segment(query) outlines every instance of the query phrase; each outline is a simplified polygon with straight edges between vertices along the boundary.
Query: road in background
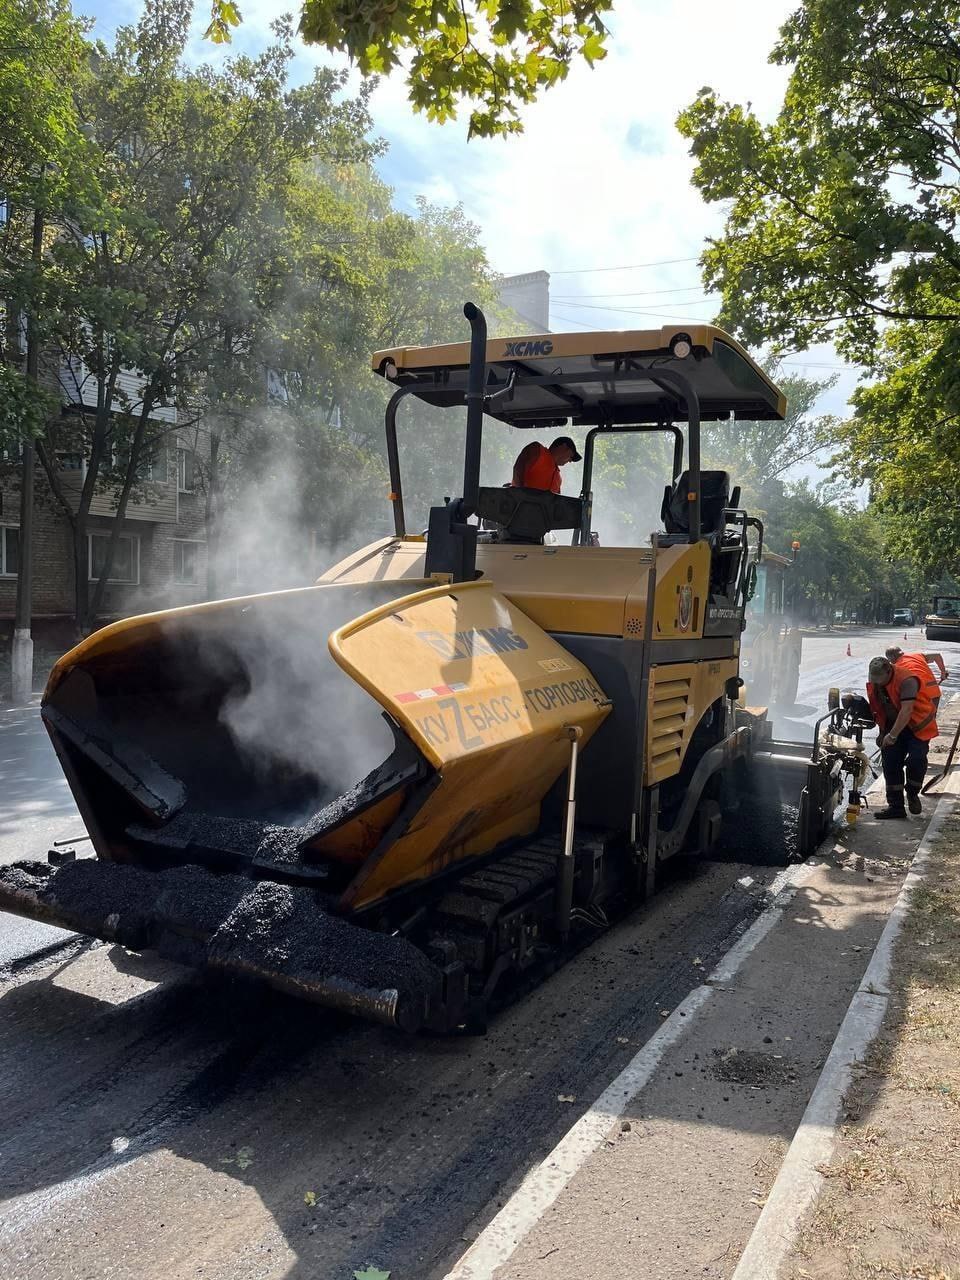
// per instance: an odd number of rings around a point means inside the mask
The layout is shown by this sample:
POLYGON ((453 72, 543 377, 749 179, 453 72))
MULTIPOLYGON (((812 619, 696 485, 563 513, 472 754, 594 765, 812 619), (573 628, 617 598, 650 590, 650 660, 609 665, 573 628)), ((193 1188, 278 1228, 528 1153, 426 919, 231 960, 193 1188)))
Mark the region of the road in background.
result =
POLYGON ((801 666, 797 703, 794 707, 771 707, 775 738, 811 742, 816 720, 827 712, 827 692, 832 686, 864 695, 869 659, 882 654, 887 647, 898 645, 906 652, 941 651, 950 674, 944 685, 945 690, 960 689, 960 644, 944 642, 926 642, 922 628, 910 628, 907 632, 890 626, 865 629, 842 629, 835 632, 808 634, 803 641, 801 666))
MULTIPOLYGON (((0 710, 0 861, 4 865, 27 858, 43 859, 54 842, 81 837, 86 831, 39 714, 39 698, 31 706, 0 710)), ((74 936, 62 930, 0 912, 0 970, 33 953, 74 936)), ((78 843, 78 854, 88 851, 91 846, 78 843)))

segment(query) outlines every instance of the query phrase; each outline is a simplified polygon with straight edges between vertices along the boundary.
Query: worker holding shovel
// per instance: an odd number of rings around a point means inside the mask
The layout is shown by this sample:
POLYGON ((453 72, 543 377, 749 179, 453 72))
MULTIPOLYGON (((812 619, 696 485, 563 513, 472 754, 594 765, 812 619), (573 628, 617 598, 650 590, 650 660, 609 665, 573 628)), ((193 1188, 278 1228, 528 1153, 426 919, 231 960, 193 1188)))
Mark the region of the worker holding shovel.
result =
POLYGON ((922 811, 920 793, 927 767, 929 742, 939 734, 936 718, 940 695, 939 686, 925 658, 919 654, 901 654, 894 663, 887 657, 875 657, 869 664, 867 691, 870 707, 880 732, 879 741, 886 790, 887 806, 876 813, 877 819, 906 819, 904 797, 911 813, 918 814, 922 811))

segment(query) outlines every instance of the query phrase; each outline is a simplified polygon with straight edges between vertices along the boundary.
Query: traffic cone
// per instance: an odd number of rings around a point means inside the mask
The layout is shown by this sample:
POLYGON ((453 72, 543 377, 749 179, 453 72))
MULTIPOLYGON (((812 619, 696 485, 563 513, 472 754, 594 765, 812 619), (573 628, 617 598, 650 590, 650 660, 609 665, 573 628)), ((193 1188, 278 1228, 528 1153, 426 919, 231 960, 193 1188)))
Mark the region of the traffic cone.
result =
POLYGON ((846 657, 852 657, 851 647, 849 641, 846 648, 846 657))

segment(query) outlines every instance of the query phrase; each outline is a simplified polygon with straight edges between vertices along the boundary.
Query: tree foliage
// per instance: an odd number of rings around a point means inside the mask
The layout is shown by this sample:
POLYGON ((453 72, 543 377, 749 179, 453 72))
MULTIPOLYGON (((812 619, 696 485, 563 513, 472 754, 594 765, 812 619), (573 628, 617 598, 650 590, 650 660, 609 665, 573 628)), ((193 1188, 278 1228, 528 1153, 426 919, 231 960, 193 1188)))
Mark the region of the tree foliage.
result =
POLYGON ((854 416, 836 431, 841 447, 836 460, 853 483, 869 481, 891 555, 909 555, 929 573, 960 571, 960 530, 956 480, 960 402, 960 2, 918 6, 902 0, 805 0, 784 26, 770 59, 793 69, 778 117, 766 124, 746 105, 726 103, 706 87, 678 120, 697 163, 694 179, 707 200, 726 204, 725 234, 708 246, 702 260, 707 285, 722 293, 721 321, 751 342, 771 342, 782 351, 832 339, 846 357, 861 362, 873 377, 854 393, 854 416))
MULTIPOLYGON (((495 287, 474 228, 461 211, 422 204, 412 214, 397 211, 372 165, 384 145, 371 135, 365 94, 346 96, 344 75, 323 68, 299 88, 288 83, 294 33, 283 20, 261 54, 231 58, 217 70, 184 63, 190 0, 149 0, 137 25, 119 29, 111 46, 90 44, 76 25, 67 34, 79 42, 74 74, 48 102, 40 65, 37 108, 69 123, 52 130, 48 155, 65 138, 43 184, 34 181, 30 155, 24 152, 17 172, 7 156, 9 220, 1 230, 0 297, 11 300, 14 323, 21 309, 40 316, 50 378, 75 411, 51 414, 40 396, 31 404, 16 343, 2 350, 0 429, 14 439, 39 432, 38 454, 74 537, 77 629, 87 631, 102 606, 112 561, 130 504, 154 497, 168 476, 174 443, 193 441, 198 485, 205 499, 212 594, 228 506, 255 482, 289 482, 282 513, 291 528, 328 546, 390 520, 381 429, 386 390, 370 372, 370 352, 386 345, 428 342, 461 330, 464 298, 490 305, 495 287), (116 509, 109 552, 92 593, 87 588, 87 536, 97 495, 107 495, 116 509), (28 252, 33 202, 42 200, 46 234, 40 271, 28 252), (63 458, 84 460, 75 482, 63 476, 63 458)), ((414 450, 414 471, 429 471, 430 457, 414 450)), ((40 136, 44 125, 28 120, 25 133, 40 136)), ((34 0, 0 0, 21 10, 34 0)), ((24 90, 19 107, 27 111, 32 97, 24 90)))
POLYGON ((704 424, 702 446, 704 465, 730 470, 733 484, 741 486, 741 503, 750 508, 766 510, 784 474, 797 464, 813 458, 829 445, 835 430, 834 418, 814 413, 819 397, 834 385, 836 378, 818 380, 784 372, 780 362, 771 362, 765 371, 784 393, 788 405, 784 421, 721 421, 704 424))
POLYGON ((932 341, 928 327, 902 324, 891 327, 884 336, 876 366, 878 378, 857 388, 853 395, 854 415, 839 427, 836 465, 869 484, 874 503, 882 515, 892 553, 910 558, 930 574, 960 574, 960 401, 956 393, 957 370, 942 358, 947 339, 932 341))
MULTIPOLYGON (((437 0, 399 0, 383 5, 371 0, 304 0, 299 30, 306 40, 347 54, 365 76, 390 73, 403 66, 412 106, 440 124, 455 117, 462 102, 470 103, 469 135, 488 136, 522 131, 520 108, 534 101, 542 91, 565 79, 573 62, 581 59, 592 66, 606 55, 603 16, 612 8, 612 0, 437 0)), ((219 43, 229 39, 242 16, 234 0, 213 0, 208 36, 219 43)))
POLYGON ((707 283, 722 292, 723 318, 753 342, 770 340, 799 349, 834 336, 846 353, 869 364, 875 355, 882 322, 896 320, 935 324, 956 320, 960 265, 957 225, 960 166, 960 4, 955 0, 921 7, 904 0, 805 0, 782 29, 770 60, 793 67, 783 105, 774 122, 766 124, 747 106, 723 102, 707 87, 678 119, 697 162, 694 180, 708 201, 730 202, 724 236, 708 248, 703 259, 707 283))
POLYGON ((42 338, 58 305, 42 261, 36 262, 32 247, 35 212, 59 207, 69 195, 84 204, 97 200, 96 182, 87 165, 90 149, 75 95, 87 75, 85 27, 61 0, 0 0, 0 281, 0 447, 15 451, 21 442, 38 434, 50 406, 49 398, 25 378, 21 359, 28 323, 42 338))

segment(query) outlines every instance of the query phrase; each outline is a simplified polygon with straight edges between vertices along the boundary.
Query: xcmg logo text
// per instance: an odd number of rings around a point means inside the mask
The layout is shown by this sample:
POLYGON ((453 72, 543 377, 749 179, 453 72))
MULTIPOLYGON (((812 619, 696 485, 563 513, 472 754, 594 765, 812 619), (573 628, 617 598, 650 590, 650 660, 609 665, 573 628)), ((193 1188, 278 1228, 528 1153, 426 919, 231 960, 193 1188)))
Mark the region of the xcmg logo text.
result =
POLYGON ((553 350, 552 340, 537 340, 507 343, 504 357, 520 357, 543 356, 551 354, 553 350))

